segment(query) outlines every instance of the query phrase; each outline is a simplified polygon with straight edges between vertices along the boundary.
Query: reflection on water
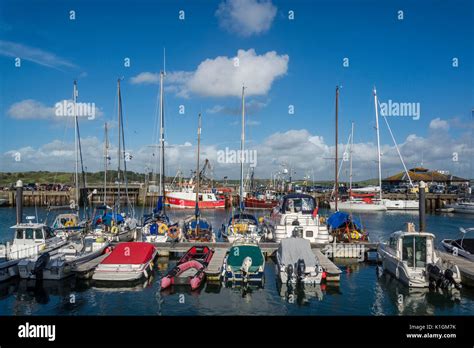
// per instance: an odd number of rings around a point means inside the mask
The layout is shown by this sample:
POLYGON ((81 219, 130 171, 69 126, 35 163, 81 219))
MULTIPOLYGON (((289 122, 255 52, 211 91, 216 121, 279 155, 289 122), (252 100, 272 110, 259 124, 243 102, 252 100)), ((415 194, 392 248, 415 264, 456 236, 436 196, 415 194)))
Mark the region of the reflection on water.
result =
MULTIPOLYGON (((388 275, 378 276, 376 265, 344 259, 334 260, 342 271, 340 284, 324 283, 318 286, 289 286, 280 282, 275 271, 275 263, 271 258, 267 259, 265 270, 265 282, 263 287, 250 287, 224 286, 219 282, 204 282, 197 291, 191 291, 189 286, 174 286, 164 291, 160 289, 160 278, 176 264, 178 258, 177 254, 171 258, 160 257, 151 278, 135 284, 101 284, 93 281, 70 278, 60 281, 30 281, 16 279, 0 283, 0 315, 231 315, 472 315, 474 311, 474 289, 464 288, 457 292, 445 292, 426 289, 410 290, 388 275)), ((372 240, 386 240, 389 234, 409 221, 417 221, 416 213, 391 212, 383 214, 359 214, 372 240)), ((474 225, 474 218, 465 216, 448 216, 441 214, 427 216, 428 230, 436 234, 438 244, 441 239, 458 237, 458 226, 474 225)), ((2 241, 11 240, 11 231, 8 227, 15 223, 15 210, 8 208, 0 208, 0 237, 2 241)), ((228 218, 231 212, 219 211, 203 211, 204 215, 211 221, 216 229, 228 218)), ((181 218, 190 213, 186 211, 172 211, 174 219, 181 218)), ((25 215, 34 215, 34 211, 25 207, 25 215)), ((40 219, 44 212, 39 210, 40 219)), ((266 213, 259 210, 258 215, 266 213)))

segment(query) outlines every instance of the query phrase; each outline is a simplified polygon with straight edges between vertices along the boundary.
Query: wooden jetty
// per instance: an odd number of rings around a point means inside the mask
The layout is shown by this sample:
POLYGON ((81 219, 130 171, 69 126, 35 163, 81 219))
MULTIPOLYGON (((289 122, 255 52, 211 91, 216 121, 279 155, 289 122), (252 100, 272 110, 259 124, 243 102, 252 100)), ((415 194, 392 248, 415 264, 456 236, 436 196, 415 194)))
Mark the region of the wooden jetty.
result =
POLYGON ((206 276, 208 280, 219 280, 222 272, 223 264, 228 249, 222 248, 217 248, 214 250, 214 254, 208 266, 205 271, 206 276))
POLYGON ((473 287, 474 285, 474 262, 468 260, 462 257, 452 255, 452 254, 443 251, 437 250, 438 255, 442 260, 446 262, 450 262, 458 266, 461 273, 461 283, 466 286, 473 287))
POLYGON ((326 280, 329 281, 339 281, 340 279, 340 275, 342 272, 327 256, 322 253, 320 249, 313 249, 313 252, 318 260, 319 263, 327 275, 326 280))

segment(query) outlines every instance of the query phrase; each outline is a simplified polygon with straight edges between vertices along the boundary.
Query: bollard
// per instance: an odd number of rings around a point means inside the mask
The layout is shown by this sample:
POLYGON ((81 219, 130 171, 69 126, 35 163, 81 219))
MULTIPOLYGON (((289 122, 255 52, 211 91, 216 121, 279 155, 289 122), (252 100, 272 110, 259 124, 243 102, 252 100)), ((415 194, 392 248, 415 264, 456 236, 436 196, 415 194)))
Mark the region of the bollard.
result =
POLYGON ((425 231, 425 216, 426 212, 425 205, 425 191, 426 185, 424 181, 421 181, 419 185, 419 231, 421 232, 425 231))
POLYGON ((21 180, 18 180, 16 184, 16 223, 18 224, 22 223, 23 209, 23 184, 21 180))

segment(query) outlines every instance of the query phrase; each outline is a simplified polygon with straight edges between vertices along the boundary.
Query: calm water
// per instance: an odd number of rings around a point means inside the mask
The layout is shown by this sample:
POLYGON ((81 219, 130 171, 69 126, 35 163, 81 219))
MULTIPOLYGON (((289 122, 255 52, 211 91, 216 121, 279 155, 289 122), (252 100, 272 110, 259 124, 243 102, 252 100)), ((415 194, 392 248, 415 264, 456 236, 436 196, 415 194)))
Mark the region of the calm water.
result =
MULTIPOLYGON (((244 291, 239 288, 226 288, 217 283, 206 283, 200 290, 192 292, 187 287, 176 287, 171 291, 159 292, 159 281, 162 274, 175 265, 176 259, 161 258, 156 267, 153 277, 145 283, 130 288, 98 288, 91 282, 70 278, 64 281, 48 281, 39 286, 32 281, 16 280, 0 283, 0 315, 226 315, 426 315, 472 315, 474 311, 474 289, 463 288, 459 293, 447 294, 426 289, 410 291, 388 275, 377 276, 377 266, 365 263, 349 263, 344 260, 336 261, 343 271, 339 285, 331 285, 301 289, 288 289, 277 281, 274 262, 269 258, 265 270, 266 280, 263 288, 254 288, 244 291)), ((417 224, 418 214, 396 212, 361 214, 360 216, 373 241, 386 240, 390 233, 403 227, 405 222, 413 221, 417 224)), ((441 239, 458 236, 458 226, 474 226, 474 217, 449 214, 427 216, 427 229, 436 234, 438 243, 441 239)), ((0 208, 0 241, 5 242, 12 239, 12 233, 9 227, 15 223, 15 210, 10 208, 0 208)), ((223 211, 203 212, 213 223, 216 230, 230 214, 223 211)), ((178 211, 171 213, 180 218, 189 212, 178 211)), ((25 215, 35 215, 34 209, 25 208, 25 215)), ((46 216, 44 209, 37 211, 40 220, 46 216)))

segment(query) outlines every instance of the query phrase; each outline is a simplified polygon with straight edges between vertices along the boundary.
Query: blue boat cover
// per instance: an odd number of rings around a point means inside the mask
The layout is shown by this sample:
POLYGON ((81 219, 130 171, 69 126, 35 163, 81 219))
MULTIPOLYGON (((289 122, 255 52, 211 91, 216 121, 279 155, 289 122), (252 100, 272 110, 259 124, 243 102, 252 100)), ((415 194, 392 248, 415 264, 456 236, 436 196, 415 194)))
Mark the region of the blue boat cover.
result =
MULTIPOLYGON (((207 221, 203 220, 199 220, 199 228, 202 229, 209 229, 210 227, 207 221)), ((196 220, 192 220, 191 223, 191 228, 194 229, 196 228, 196 224, 197 224, 196 220)))
POLYGON ((111 223, 113 219, 118 224, 122 223, 124 220, 123 216, 119 214, 109 212, 105 214, 96 216, 94 219, 94 225, 100 224, 104 224, 111 227, 111 223))
POLYGON ((329 217, 327 221, 328 225, 334 229, 335 229, 339 228, 343 226, 347 223, 351 223, 352 222, 358 229, 362 229, 362 226, 360 220, 354 217, 352 217, 347 213, 338 211, 333 214, 329 217))

